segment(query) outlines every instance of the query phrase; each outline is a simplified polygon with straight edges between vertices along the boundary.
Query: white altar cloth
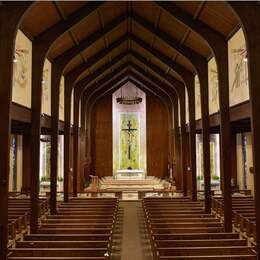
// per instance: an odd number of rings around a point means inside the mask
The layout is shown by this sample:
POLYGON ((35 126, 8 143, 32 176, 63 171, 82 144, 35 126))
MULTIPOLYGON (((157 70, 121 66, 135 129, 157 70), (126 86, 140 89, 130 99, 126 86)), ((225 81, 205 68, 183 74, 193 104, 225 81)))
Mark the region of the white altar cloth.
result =
POLYGON ((124 170, 117 170, 115 177, 117 179, 145 179, 145 177, 144 170, 140 169, 135 169, 131 170, 127 169, 122 169, 124 170))

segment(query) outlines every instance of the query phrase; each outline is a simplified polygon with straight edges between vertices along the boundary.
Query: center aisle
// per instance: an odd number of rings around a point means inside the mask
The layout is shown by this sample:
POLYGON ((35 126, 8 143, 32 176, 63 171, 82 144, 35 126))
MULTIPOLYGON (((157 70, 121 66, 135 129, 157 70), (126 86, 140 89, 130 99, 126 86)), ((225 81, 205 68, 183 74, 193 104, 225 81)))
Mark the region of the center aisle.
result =
POLYGON ((141 202, 137 201, 123 201, 119 203, 119 205, 123 212, 122 234, 121 253, 121 260, 152 260, 150 244, 145 227, 143 210, 141 202))

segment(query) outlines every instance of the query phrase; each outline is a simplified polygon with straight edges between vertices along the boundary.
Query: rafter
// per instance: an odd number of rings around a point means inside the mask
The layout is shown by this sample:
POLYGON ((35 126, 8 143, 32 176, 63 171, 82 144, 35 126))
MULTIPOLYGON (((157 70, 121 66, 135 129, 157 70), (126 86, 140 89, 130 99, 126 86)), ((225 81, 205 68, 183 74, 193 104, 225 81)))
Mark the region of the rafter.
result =
POLYGON ((172 48, 178 52, 184 57, 190 61, 192 65, 196 67, 196 62, 202 63, 206 62, 206 59, 198 53, 194 51, 186 46, 182 45, 175 39, 166 33, 161 31, 157 30, 154 29, 152 24, 136 14, 133 14, 132 17, 133 20, 142 27, 152 34, 153 34, 157 35, 157 39, 158 38, 172 48))
POLYGON ((151 63, 148 63, 146 59, 137 53, 133 51, 131 51, 130 54, 136 59, 140 62, 142 63, 150 69, 160 77, 161 77, 167 80, 171 86, 175 86, 174 87, 179 89, 180 91, 185 89, 185 84, 184 86, 183 82, 182 82, 175 78, 169 75, 165 74, 165 73, 162 69, 155 65, 151 63))
MULTIPOLYGON (((126 76, 127 74, 128 73, 124 71, 129 67, 128 63, 124 63, 124 64, 112 72, 111 72, 107 75, 100 79, 101 80, 97 83, 99 84, 94 83, 87 86, 82 93, 83 95, 83 92, 89 92, 90 94, 95 92, 97 90, 95 89, 100 89, 100 85, 101 86, 107 83, 112 82, 113 82, 115 77, 119 77, 121 74, 126 76)), ((114 84, 116 83, 115 81, 114 84)))
POLYGON ((163 10, 167 12, 176 19, 183 24, 188 27, 196 33, 200 35, 202 37, 209 43, 211 49, 213 47, 212 46, 216 44, 216 40, 222 42, 225 38, 225 37, 204 23, 198 20, 196 20, 190 15, 186 13, 175 4, 171 3, 163 2, 156 1, 156 4, 162 8, 163 10))
MULTIPOLYGON (((100 90, 100 94, 99 92, 95 95, 99 98, 105 95, 110 91, 112 90, 115 91, 116 86, 115 86, 119 80, 127 75, 129 75, 129 78, 125 81, 131 81, 131 79, 132 77, 135 81, 135 85, 137 81, 142 81, 142 84, 150 87, 145 89, 152 93, 161 98, 161 96, 160 95, 155 93, 154 90, 150 90, 152 89, 156 89, 162 92, 170 101, 171 103, 171 97, 160 87, 154 84, 149 83, 146 79, 142 78, 141 78, 135 73, 131 70, 130 70, 128 71, 120 76, 121 75, 117 75, 116 78, 109 82, 108 83, 105 79, 101 80, 105 83, 101 85, 99 89, 100 90), (104 92, 104 90, 102 90, 108 86, 112 86, 112 87, 104 92)), ((91 94, 88 99, 89 101, 93 95, 93 94, 90 88, 89 90, 87 91, 92 93, 91 94)), ((108 77, 114 77, 113 75, 109 74, 108 77)), ((131 64, 128 64, 130 67, 131 69, 131 64)), ((142 88, 139 86, 138 86, 138 87, 142 88)))
POLYGON ((80 76, 83 73, 88 69, 94 65, 98 62, 103 58, 110 54, 113 51, 121 45, 128 39, 127 35, 125 35, 117 40, 113 43, 106 49, 102 49, 101 51, 89 58, 87 62, 80 65, 75 68, 67 73, 66 75, 72 78, 75 83, 80 76))
POLYGON ((61 21, 57 23, 43 32, 39 34, 39 35, 35 37, 35 41, 39 42, 44 41, 49 46, 59 37, 66 32, 75 26, 79 23, 84 19, 90 15, 103 5, 106 3, 101 1, 99 2, 90 2, 81 8, 77 11, 73 13, 69 16, 67 18, 65 21, 61 21))
POLYGON ((87 96, 87 103, 92 97, 99 96, 104 96, 105 94, 104 90, 104 86, 111 85, 111 86, 115 86, 119 84, 124 81, 128 82, 128 71, 122 72, 122 70, 120 71, 115 72, 117 73, 112 73, 105 77, 100 81, 102 81, 97 88, 93 89, 93 86, 90 87, 85 90, 83 94, 87 96), (105 80, 108 78, 109 78, 109 80, 105 80))
POLYGON ((167 56, 160 51, 157 50, 149 46, 149 45, 139 38, 136 36, 132 35, 130 36, 133 41, 144 49, 151 54, 152 54, 152 56, 156 58, 166 65, 171 69, 176 72, 179 76, 183 78, 183 81, 185 81, 185 77, 192 77, 194 76, 192 72, 189 71, 184 67, 175 62, 174 62, 167 56))
POLYGON ((93 74, 88 76, 81 80, 77 83, 76 82, 75 88, 83 88, 91 82, 95 80, 95 79, 101 75, 106 71, 110 69, 115 65, 121 61, 127 54, 128 56, 128 52, 127 51, 123 53, 122 53, 115 57, 112 61, 107 63, 101 67, 96 70, 93 74))
POLYGON ((68 50, 63 53, 57 57, 55 58, 55 62, 59 63, 60 64, 65 68, 66 64, 67 66, 71 60, 85 50, 98 41, 104 37, 104 35, 110 32, 123 23, 127 18, 128 17, 124 15, 116 18, 102 29, 97 31, 83 40, 79 42, 79 44, 68 50))
POLYGON ((137 71, 137 68, 132 65, 134 64, 131 64, 131 68, 133 69, 132 76, 133 77, 137 80, 139 81, 143 81, 143 84, 154 88, 154 92, 157 91, 159 91, 163 93, 170 101, 172 104, 172 98, 170 94, 162 87, 154 82, 150 80, 149 79, 148 75, 141 74, 143 75, 141 76, 140 76, 134 71, 137 71))

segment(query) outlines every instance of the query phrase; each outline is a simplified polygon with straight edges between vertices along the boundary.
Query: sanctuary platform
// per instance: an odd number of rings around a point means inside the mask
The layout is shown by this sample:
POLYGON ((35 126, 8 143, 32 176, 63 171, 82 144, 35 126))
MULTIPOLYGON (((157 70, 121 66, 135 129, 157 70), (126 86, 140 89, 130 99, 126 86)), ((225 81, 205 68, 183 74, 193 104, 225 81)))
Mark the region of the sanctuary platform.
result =
POLYGON ((132 191, 153 190, 157 190, 164 189, 169 186, 168 182, 157 177, 151 176, 149 176, 144 179, 135 179, 131 178, 121 179, 116 179, 112 177, 104 177, 99 180, 99 189, 106 190, 113 190, 128 191, 132 191))

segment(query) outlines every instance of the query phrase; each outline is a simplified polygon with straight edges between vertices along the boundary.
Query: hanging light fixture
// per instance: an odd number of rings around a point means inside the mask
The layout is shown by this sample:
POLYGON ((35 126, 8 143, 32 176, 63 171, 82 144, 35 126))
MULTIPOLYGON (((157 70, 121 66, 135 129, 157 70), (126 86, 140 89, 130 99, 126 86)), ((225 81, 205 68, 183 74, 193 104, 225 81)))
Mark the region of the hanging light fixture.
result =
POLYGON ((125 96, 123 95, 123 91, 121 87, 121 97, 116 98, 117 103, 124 105, 131 105, 140 104, 142 102, 142 98, 138 95, 138 90, 136 87, 136 95, 134 96, 125 96))

